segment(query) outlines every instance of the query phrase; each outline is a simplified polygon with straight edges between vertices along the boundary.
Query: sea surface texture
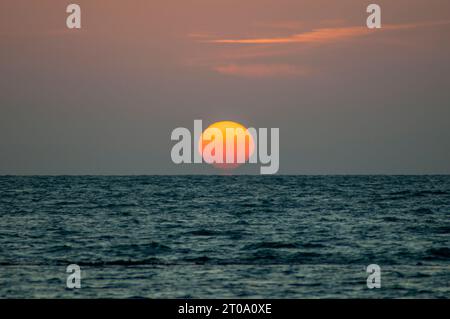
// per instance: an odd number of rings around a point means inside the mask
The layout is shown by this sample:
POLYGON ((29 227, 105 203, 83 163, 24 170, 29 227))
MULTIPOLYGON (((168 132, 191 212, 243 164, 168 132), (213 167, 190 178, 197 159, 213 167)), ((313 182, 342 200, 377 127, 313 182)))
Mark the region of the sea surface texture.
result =
POLYGON ((450 176, 150 176, 98 177, 81 176, 53 177, 0 177, 0 298, 450 298, 450 176), (77 263, 81 268, 81 289, 66 288, 66 266, 77 263), (368 289, 366 267, 376 263, 381 269, 381 288, 368 289))

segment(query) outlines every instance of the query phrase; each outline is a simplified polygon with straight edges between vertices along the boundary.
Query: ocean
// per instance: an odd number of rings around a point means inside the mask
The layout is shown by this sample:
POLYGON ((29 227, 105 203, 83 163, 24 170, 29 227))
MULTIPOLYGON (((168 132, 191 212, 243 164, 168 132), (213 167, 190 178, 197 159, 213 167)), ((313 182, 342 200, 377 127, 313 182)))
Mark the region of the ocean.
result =
POLYGON ((2 176, 0 183, 0 298, 450 298, 450 176, 116 176, 86 176, 30 177, 2 176), (66 288, 66 266, 77 263, 81 269, 81 289, 66 288), (371 264, 380 265, 381 288, 368 289, 366 267, 371 264))

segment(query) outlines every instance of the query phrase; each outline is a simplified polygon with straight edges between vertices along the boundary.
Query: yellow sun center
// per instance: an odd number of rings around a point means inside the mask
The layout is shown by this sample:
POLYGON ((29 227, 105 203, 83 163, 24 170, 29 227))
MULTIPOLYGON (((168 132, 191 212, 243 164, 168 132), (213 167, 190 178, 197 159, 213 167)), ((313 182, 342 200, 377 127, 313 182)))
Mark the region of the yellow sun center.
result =
POLYGON ((244 126, 236 122, 230 121, 222 121, 214 123, 204 130, 199 141, 199 151, 205 162, 212 164, 216 167, 227 169, 234 168, 248 161, 254 151, 254 143, 252 135, 249 132, 244 126))

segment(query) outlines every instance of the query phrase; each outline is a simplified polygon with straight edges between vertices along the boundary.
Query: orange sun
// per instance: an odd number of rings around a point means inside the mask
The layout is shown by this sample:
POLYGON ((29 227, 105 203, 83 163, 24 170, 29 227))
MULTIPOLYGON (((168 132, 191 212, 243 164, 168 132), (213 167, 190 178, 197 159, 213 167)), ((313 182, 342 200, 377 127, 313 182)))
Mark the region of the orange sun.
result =
POLYGON ((244 126, 238 123, 231 121, 223 121, 214 123, 207 128, 202 134, 199 141, 199 151, 202 156, 204 161, 222 169, 233 169, 248 161, 252 155, 255 147, 252 136, 244 126))

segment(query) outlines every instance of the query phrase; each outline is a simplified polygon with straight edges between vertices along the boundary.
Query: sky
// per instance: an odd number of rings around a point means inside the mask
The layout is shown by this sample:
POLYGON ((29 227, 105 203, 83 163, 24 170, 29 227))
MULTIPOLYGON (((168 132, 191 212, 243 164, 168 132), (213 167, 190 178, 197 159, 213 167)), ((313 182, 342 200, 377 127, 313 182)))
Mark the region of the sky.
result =
MULTIPOLYGON (((280 128, 280 174, 450 174, 450 4, 449 0, 397 0, 393 1, 329 0, 152 0, 81 0, 63 1, 1 0, 0 5, 0 174, 40 175, 79 174, 125 175, 132 174, 222 174, 219 170, 208 165, 175 165, 169 156, 174 143, 170 138, 172 130, 178 127, 193 129, 194 119, 202 119, 205 127, 216 121, 231 120, 253 128, 280 128), (366 27, 366 7, 373 2, 382 6, 382 29, 370 30, 366 27), (66 5, 77 2, 81 8, 82 29, 69 31, 66 26, 66 5)), ((260 165, 244 165, 232 173, 238 174, 258 174, 260 165)))

